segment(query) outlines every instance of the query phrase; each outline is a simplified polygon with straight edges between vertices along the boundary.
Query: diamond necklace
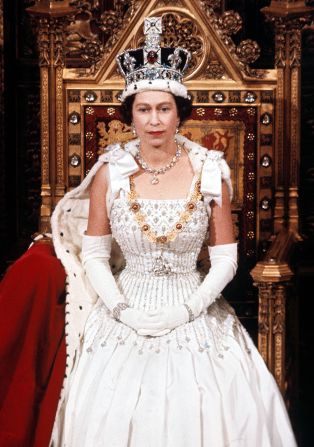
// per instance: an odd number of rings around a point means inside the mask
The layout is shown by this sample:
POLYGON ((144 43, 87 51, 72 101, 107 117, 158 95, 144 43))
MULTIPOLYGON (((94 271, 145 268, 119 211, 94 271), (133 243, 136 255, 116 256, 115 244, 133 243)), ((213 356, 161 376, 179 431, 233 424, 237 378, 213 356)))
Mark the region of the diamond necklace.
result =
POLYGON ((152 181, 151 179, 151 184, 155 185, 159 183, 158 175, 163 174, 174 166, 181 156, 182 152, 182 148, 178 143, 177 146, 176 153, 175 155, 169 163, 163 167, 159 168, 153 168, 148 165, 142 157, 140 153, 140 147, 139 149, 136 158, 138 161, 143 170, 152 174, 153 176, 152 181))

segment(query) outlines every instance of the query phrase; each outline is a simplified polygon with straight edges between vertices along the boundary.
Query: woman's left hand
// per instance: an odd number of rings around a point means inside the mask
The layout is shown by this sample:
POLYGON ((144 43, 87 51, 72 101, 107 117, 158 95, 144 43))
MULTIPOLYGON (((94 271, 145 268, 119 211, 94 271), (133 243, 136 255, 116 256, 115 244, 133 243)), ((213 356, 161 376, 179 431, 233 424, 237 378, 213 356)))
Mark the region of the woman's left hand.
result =
POLYGON ((158 319, 161 323, 161 329, 157 331, 142 330, 138 331, 138 334, 141 335, 160 336, 189 321, 189 315, 185 306, 183 304, 178 306, 166 306, 161 308, 157 311, 154 312, 154 315, 158 317, 158 319))

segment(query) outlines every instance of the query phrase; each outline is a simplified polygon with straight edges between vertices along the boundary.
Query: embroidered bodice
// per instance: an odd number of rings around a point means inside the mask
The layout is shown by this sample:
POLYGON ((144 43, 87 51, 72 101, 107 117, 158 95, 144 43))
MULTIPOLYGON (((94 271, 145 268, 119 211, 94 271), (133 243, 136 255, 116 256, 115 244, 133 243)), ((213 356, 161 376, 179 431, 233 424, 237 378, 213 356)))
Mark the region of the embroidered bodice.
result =
MULTIPOLYGON (((160 244, 149 241, 136 221, 126 198, 120 197, 114 201, 111 213, 111 227, 113 236, 121 247, 126 263, 125 269, 117 278, 118 283, 130 305, 146 310, 150 310, 165 305, 175 305, 185 302, 192 290, 200 282, 200 276, 196 269, 197 258, 206 235, 208 224, 208 216, 203 201, 194 202, 196 207, 190 219, 176 236, 174 240, 164 244, 160 244)), ((137 199, 147 219, 147 224, 159 235, 167 233, 175 223, 188 202, 190 198, 175 200, 163 200, 137 199)), ((194 179, 191 189, 193 188, 196 179, 194 179)))

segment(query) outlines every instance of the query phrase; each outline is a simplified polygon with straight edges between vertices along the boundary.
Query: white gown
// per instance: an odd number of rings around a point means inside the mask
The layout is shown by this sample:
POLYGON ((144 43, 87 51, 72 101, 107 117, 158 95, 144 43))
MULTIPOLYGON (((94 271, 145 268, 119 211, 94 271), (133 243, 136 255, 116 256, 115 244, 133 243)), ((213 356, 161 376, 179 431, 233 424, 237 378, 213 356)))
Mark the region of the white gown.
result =
MULTIPOLYGON (((224 298, 220 297, 209 309, 207 314, 202 314, 194 321, 181 326, 162 337, 144 337, 111 317, 102 303, 96 305, 89 317, 85 329, 83 351, 70 383, 65 409, 62 446, 73 447, 289 447, 296 445, 284 402, 273 378, 249 336, 224 298)), ((111 213, 112 234, 122 249, 126 262, 124 270, 116 276, 117 283, 131 306, 145 310, 150 310, 166 305, 178 305, 185 302, 202 280, 196 268, 197 258, 207 232, 208 216, 203 202, 199 201, 191 219, 173 242, 167 243, 162 251, 142 233, 130 210, 124 194, 114 201, 111 213)), ((167 233, 172 228, 186 204, 187 200, 138 200, 150 226, 159 234, 167 233)))

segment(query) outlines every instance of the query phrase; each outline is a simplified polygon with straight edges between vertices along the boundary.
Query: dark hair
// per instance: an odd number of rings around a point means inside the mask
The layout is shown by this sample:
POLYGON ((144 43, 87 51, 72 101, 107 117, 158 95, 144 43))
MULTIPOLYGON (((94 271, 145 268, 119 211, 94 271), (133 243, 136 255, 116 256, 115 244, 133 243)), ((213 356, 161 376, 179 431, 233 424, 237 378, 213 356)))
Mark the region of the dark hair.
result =
MULTIPOLYGON (((184 98, 180 96, 173 95, 176 105, 180 122, 180 124, 190 116, 192 111, 192 97, 184 98)), ((131 125, 132 121, 132 109, 135 97, 135 94, 134 94, 127 97, 121 105, 120 110, 121 115, 123 120, 127 125, 131 125)))

